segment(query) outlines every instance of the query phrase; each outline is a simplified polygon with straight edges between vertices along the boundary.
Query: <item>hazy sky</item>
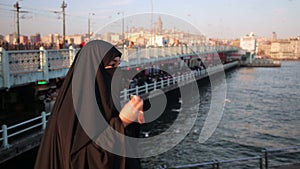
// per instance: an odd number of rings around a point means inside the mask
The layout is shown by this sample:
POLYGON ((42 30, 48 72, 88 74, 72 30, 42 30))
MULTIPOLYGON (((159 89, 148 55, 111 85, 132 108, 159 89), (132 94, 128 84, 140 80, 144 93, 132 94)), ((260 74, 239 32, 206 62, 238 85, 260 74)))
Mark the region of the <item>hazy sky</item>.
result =
MULTIPOLYGON (((295 36, 300 36, 300 9, 300 0, 104 0, 64 0, 67 4, 66 13, 66 34, 70 35, 78 33, 86 33, 88 30, 88 17, 90 12, 96 14, 91 16, 91 31, 94 32, 104 25, 114 20, 122 20, 122 13, 124 13, 125 18, 134 14, 149 13, 161 13, 174 16, 182 19, 198 28, 204 34, 209 37, 220 38, 239 38, 253 31, 257 36, 269 38, 273 31, 277 33, 278 38, 283 38, 295 36)), ((18 2, 21 7, 20 11, 27 11, 30 13, 20 13, 20 30, 21 34, 30 35, 36 33, 40 33, 44 35, 51 33, 57 33, 62 34, 62 15, 55 12, 61 12, 62 0, 23 0, 18 2)), ((16 15, 13 6, 18 0, 0 0, 0 34, 4 35, 16 31, 16 15)), ((131 21, 131 25, 139 26, 140 24, 135 21, 131 21)), ((129 24, 127 19, 124 24, 129 24)), ((153 18, 154 22, 158 18, 153 18)))

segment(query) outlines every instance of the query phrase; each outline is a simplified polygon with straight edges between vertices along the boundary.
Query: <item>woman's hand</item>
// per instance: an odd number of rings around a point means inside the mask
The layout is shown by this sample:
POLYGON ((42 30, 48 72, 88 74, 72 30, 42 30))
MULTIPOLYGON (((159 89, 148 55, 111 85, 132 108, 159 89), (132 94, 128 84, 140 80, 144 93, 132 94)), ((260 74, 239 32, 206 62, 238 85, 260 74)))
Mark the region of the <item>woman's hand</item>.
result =
POLYGON ((122 122, 125 127, 130 124, 136 121, 137 121, 141 124, 144 123, 143 103, 143 100, 138 96, 134 95, 131 99, 131 100, 126 103, 122 109, 119 115, 120 118, 122 122))

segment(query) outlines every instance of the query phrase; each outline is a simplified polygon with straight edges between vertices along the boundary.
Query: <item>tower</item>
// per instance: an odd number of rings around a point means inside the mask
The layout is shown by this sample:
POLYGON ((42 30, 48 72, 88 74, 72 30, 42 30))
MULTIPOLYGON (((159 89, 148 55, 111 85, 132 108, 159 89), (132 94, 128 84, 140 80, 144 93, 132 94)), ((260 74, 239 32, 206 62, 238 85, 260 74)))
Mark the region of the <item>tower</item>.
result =
POLYGON ((158 19, 158 20, 155 25, 155 30, 156 34, 162 34, 162 29, 163 25, 160 15, 158 19))
POLYGON ((275 41, 277 40, 277 36, 276 32, 272 32, 272 39, 270 40, 275 41))

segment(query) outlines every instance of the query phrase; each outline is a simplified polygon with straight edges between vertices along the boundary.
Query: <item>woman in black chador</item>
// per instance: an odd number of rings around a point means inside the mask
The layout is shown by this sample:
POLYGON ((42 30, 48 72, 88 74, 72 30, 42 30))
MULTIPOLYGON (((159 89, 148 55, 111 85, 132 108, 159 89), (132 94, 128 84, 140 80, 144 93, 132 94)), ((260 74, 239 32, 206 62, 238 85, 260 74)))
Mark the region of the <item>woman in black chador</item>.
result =
MULTIPOLYGON (((124 145, 128 146, 122 138, 109 133, 111 129, 122 135, 126 135, 132 137, 137 137, 139 130, 138 128, 139 124, 135 122, 143 123, 144 117, 142 109, 143 103, 140 97, 135 96, 120 109, 118 104, 114 104, 114 93, 119 93, 119 91, 113 92, 111 84, 113 75, 116 76, 114 72, 119 65, 121 54, 112 44, 99 40, 95 40, 88 43, 78 52, 61 88, 57 99, 47 125, 39 150, 35 165, 35 169, 137 169, 141 168, 139 160, 135 158, 130 158, 126 157, 126 152, 117 155, 111 151, 104 148, 100 145, 106 145, 113 150, 122 149, 124 145), (92 111, 90 104, 95 100, 99 112, 92 111), (100 139, 100 136, 109 138, 100 139), (97 62, 101 63, 96 66, 94 66, 97 62), (93 75, 94 67, 96 71, 93 75), (104 122, 100 122, 102 117, 104 122), (93 91, 91 94, 87 91, 93 91), (80 85, 80 90, 77 89, 80 85)), ((134 147, 135 145, 128 145, 134 147)))

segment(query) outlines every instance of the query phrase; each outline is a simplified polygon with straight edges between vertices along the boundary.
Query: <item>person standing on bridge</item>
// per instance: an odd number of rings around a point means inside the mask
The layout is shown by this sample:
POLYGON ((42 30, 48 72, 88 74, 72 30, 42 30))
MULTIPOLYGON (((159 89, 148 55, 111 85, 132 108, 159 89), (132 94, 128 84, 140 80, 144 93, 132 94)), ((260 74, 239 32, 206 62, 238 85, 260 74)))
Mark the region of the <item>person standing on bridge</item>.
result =
MULTIPOLYGON (((128 145, 121 136, 138 137, 139 131, 139 123, 144 123, 143 106, 143 101, 140 97, 136 96, 125 104, 123 108, 113 99, 118 98, 119 91, 113 91, 112 84, 112 78, 116 76, 115 71, 120 62, 121 53, 112 45, 107 42, 99 40, 94 40, 86 44, 77 54, 72 65, 67 74, 58 96, 41 142, 35 165, 35 169, 114 169, 137 169, 141 168, 139 160, 135 158, 130 158, 126 157, 126 151, 120 154, 115 154, 113 150, 124 149, 124 145, 128 145), (94 111, 92 104, 94 100, 99 111, 94 111), (115 131, 121 135, 117 137, 110 131, 115 131), (105 119, 101 123, 96 119, 105 119), (96 62, 99 62, 98 66, 94 66, 96 62), (102 146, 112 148, 108 150, 102 146), (82 90, 77 90, 79 85, 82 90), (97 72, 93 72, 94 67, 97 72)), ((135 145, 129 145, 134 148, 135 145)))

